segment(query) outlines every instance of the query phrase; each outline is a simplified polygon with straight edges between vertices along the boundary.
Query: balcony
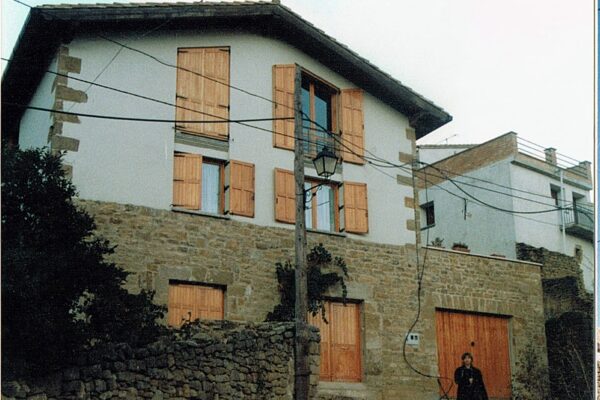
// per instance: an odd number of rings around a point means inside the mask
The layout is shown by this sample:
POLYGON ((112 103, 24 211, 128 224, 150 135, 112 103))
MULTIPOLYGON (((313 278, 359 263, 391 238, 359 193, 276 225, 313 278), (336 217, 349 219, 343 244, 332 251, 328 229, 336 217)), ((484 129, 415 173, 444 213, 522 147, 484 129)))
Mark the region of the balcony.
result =
POLYGON ((593 203, 577 202, 563 211, 564 224, 566 233, 588 240, 593 242, 594 236, 594 207, 593 203))

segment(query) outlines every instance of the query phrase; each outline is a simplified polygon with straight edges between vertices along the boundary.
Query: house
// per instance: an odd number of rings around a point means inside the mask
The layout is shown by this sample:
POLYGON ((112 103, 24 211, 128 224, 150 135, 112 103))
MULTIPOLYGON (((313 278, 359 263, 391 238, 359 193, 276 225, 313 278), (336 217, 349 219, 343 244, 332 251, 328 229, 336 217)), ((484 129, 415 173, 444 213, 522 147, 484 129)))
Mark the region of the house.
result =
POLYGON ((518 243, 564 254, 575 258, 580 267, 586 291, 592 292, 594 279, 594 208, 589 196, 593 186, 590 162, 580 162, 559 154, 552 148, 544 148, 519 137, 511 132, 478 145, 418 145, 419 159, 425 163, 421 176, 427 183, 426 188, 419 190, 421 213, 421 241, 430 242, 439 236, 448 247, 457 242, 466 243, 471 251, 480 254, 496 254, 519 259, 518 243))
POLYGON ((222 318, 240 321, 262 321, 278 300, 275 263, 294 259, 293 124, 290 119, 296 67, 301 70, 305 133, 307 186, 324 183, 306 204, 309 247, 320 243, 348 264, 348 304, 342 305, 340 289, 329 292, 329 323, 322 326, 320 399, 342 396, 360 399, 433 399, 446 390, 455 391, 451 377, 463 351, 472 351, 494 397, 507 399, 528 384, 519 378, 521 353, 533 342, 543 357, 538 367, 545 373, 545 343, 540 264, 456 253, 417 245, 416 199, 411 170, 382 173, 367 161, 370 154, 388 160, 415 159, 416 141, 452 119, 449 114, 332 38, 278 2, 210 3, 211 2, 42 6, 32 10, 3 78, 3 134, 23 148, 49 145, 52 150, 65 151, 66 168, 79 192, 78 202, 95 217, 99 233, 117 245, 113 260, 131 272, 130 290, 155 289, 157 301, 168 306, 168 323, 176 326, 185 318, 222 318), (342 160, 330 181, 320 180, 309 159, 326 145, 335 150, 342 160), (409 344, 403 352, 405 338, 413 325, 409 344), (417 290, 417 275, 422 275, 422 293, 417 290), (156 121, 124 120, 115 117, 152 119, 156 121), (49 114, 39 108, 61 111, 49 114))

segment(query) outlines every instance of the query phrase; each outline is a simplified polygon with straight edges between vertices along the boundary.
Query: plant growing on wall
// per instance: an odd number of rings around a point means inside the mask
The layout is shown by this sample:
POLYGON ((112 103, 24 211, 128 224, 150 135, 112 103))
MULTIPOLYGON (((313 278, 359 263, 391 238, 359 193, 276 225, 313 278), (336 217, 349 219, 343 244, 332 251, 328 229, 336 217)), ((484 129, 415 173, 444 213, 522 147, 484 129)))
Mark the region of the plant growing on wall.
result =
MULTIPOLYGON (((320 244, 312 248, 307 257, 307 273, 308 311, 314 315, 321 313, 325 322, 324 295, 328 289, 339 284, 342 290, 342 299, 346 301, 347 288, 343 277, 348 278, 346 262, 340 257, 334 257, 320 244), (334 270, 341 271, 341 275, 334 270)), ((295 314, 295 269, 289 260, 284 263, 277 262, 276 271, 280 296, 280 302, 267 316, 266 321, 293 321, 295 314)))
POLYGON ((122 286, 129 274, 105 258, 114 251, 108 242, 94 235, 95 223, 90 215, 76 207, 71 198, 76 194, 75 188, 63 173, 60 156, 41 149, 21 151, 2 147, 2 220, 2 272, 2 365, 5 376, 43 375, 71 361, 81 351, 93 345, 114 341, 140 344, 152 340, 160 330, 156 320, 163 317, 165 309, 152 303, 153 293, 143 291, 138 294, 131 294, 122 286))
POLYGON ((441 237, 436 237, 435 239, 431 241, 430 245, 433 247, 435 247, 444 248, 443 243, 444 239, 440 238, 441 237))

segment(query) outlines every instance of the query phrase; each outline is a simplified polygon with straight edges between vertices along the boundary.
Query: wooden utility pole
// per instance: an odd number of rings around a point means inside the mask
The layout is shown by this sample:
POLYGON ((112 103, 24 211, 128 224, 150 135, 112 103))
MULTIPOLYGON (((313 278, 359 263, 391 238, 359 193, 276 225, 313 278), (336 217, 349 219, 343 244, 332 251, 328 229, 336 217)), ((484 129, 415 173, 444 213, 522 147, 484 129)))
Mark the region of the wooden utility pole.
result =
POLYGON ((304 179, 304 158, 302 109, 301 86, 301 70, 297 64, 295 68, 294 93, 294 138, 295 148, 294 168, 296 203, 295 228, 295 342, 295 373, 294 400, 307 400, 309 387, 308 343, 307 320, 308 307, 307 290, 307 268, 305 210, 304 179))

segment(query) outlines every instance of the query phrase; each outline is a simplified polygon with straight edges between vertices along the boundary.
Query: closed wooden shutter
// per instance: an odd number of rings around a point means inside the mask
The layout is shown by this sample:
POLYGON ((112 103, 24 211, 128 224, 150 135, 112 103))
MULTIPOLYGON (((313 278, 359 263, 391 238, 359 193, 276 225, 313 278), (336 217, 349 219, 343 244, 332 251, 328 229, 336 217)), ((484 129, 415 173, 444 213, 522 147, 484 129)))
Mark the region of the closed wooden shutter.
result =
MULTIPOLYGON (((442 310, 436 310, 436 326, 438 353, 438 363, 440 376, 453 379, 455 369, 461 365, 461 355, 466 352, 472 353, 474 358, 474 366, 481 370, 489 398, 506 399, 511 399, 511 380, 509 346, 508 318, 504 317, 442 310)), ((450 387, 450 381, 443 378, 442 383, 446 388, 450 387)), ((456 397, 456 385, 453 385, 450 395, 456 397)))
POLYGON ((218 288, 199 285, 180 283, 169 283, 169 289, 168 312, 168 324, 177 327, 186 321, 193 321, 197 319, 205 319, 222 320, 224 316, 224 294, 223 290, 218 288))
POLYGON ((201 203, 201 188, 202 166, 202 156, 193 154, 175 153, 174 158, 173 187, 173 206, 187 208, 196 210, 200 209, 201 203))
POLYGON ((320 380, 335 381, 358 382, 362 380, 362 368, 360 322, 360 305, 353 303, 325 302, 325 306, 327 323, 324 322, 320 314, 315 316, 309 315, 309 322, 320 329, 321 339, 321 361, 320 380))
POLYGON ((255 185, 254 164, 231 160, 230 163, 230 188, 230 213, 250 217, 254 217, 254 210, 255 196, 254 189, 255 185))
POLYGON ((342 155, 344 161, 359 164, 364 164, 364 126, 363 103, 363 94, 361 89, 345 89, 341 91, 341 111, 342 155))
POLYGON ((363 183, 344 182, 344 217, 345 231, 355 233, 368 233, 368 214, 367 191, 367 185, 363 183))
MULTIPOLYGON (((273 109, 273 118, 294 117, 294 85, 296 65, 273 65, 273 98, 274 102, 273 109)), ((274 146, 287 149, 294 149, 294 119, 287 120, 273 120, 274 142, 274 146)))
MULTIPOLYGON (((176 120, 225 120, 229 118, 229 48, 188 48, 178 50, 178 60, 177 83, 177 103, 176 120)), ((221 139, 228 139, 228 123, 210 123, 206 124, 178 123, 176 127, 187 132, 209 136, 221 139)))
POLYGON ((295 192, 295 181, 293 172, 276 168, 275 173, 275 218, 277 221, 289 223, 295 223, 295 203, 296 199, 295 192))

